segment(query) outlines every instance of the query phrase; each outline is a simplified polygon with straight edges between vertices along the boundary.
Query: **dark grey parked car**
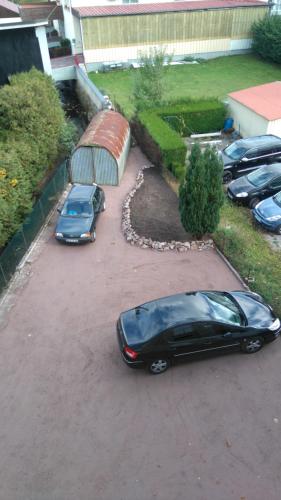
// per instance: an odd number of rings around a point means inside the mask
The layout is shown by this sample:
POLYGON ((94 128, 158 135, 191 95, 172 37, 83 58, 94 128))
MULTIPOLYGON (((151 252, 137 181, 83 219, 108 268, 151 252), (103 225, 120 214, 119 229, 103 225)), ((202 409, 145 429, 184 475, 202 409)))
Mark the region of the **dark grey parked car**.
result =
POLYGON ((273 163, 275 164, 264 166, 249 174, 231 182, 228 187, 227 193, 229 198, 234 201, 237 201, 252 208, 253 208, 262 200, 275 194, 281 190, 281 163, 273 163))
POLYGON ((55 231, 55 236, 57 240, 76 244, 89 241, 91 242, 95 241, 96 235, 95 226, 96 228, 96 221, 99 213, 105 210, 105 198, 103 190, 98 185, 86 185, 74 184, 64 203, 62 209, 58 209, 60 215, 58 219, 55 231))
POLYGON ((235 141, 219 153, 224 165, 223 182, 227 183, 236 178, 249 173, 266 164, 273 163, 281 160, 281 138, 273 135, 260 135, 262 136, 251 137, 235 141))

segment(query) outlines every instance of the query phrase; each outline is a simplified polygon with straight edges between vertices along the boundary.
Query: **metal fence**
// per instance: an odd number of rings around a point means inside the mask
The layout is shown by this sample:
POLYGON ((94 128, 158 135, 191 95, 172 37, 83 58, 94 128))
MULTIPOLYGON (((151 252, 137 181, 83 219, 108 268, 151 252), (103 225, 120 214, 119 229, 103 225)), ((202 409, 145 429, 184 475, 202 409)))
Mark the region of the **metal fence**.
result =
POLYGON ((12 278, 12 277, 18 265, 32 242, 44 223, 50 211, 57 201, 61 193, 65 187, 68 181, 68 173, 66 161, 59 166, 54 175, 45 187, 40 197, 34 206, 31 212, 26 218, 16 233, 7 245, 0 256, 0 294, 12 278))

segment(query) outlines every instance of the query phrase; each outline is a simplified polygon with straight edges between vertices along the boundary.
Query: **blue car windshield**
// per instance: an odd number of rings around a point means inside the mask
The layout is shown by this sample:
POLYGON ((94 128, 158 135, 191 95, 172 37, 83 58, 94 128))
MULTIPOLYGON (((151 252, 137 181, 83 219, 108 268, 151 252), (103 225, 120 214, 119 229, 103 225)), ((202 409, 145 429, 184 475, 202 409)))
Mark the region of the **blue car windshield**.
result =
POLYGON ((65 203, 61 213, 62 216, 69 217, 88 217, 92 215, 93 211, 93 209, 90 203, 88 202, 76 200, 74 201, 68 201, 65 203))
POLYGON ((274 201, 281 207, 281 191, 277 193, 274 197, 274 201))
POLYGON ((238 325, 242 325, 244 322, 241 316, 240 311, 236 303, 227 295, 222 293, 212 292, 200 292, 206 299, 210 306, 211 314, 216 321, 238 325))
POLYGON ((244 147, 240 144, 232 143, 231 145, 224 149, 224 153, 229 157, 232 159, 236 160, 240 159, 244 156, 248 149, 244 147))
POLYGON ((253 185, 256 187, 260 187, 266 184, 272 177, 272 173, 269 168, 270 167, 264 167, 266 168, 261 168, 251 173, 247 176, 248 181, 253 185))

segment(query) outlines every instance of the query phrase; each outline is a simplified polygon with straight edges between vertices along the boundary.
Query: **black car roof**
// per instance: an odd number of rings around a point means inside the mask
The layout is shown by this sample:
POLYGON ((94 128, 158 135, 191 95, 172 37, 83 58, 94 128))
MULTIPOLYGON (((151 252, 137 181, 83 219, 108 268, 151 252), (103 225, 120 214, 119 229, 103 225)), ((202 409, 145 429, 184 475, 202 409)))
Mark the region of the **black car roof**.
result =
POLYGON ((281 175, 281 163, 272 163, 274 164, 264 165, 257 170, 265 170, 271 174, 272 174, 272 177, 277 177, 275 176, 281 175))
POLYGON ((91 198, 96 190, 96 185, 88 185, 74 184, 67 198, 69 200, 86 200, 84 201, 91 199, 91 198))
POLYGON ((246 138, 241 139, 236 142, 249 149, 251 148, 267 146, 274 145, 280 145, 281 147, 281 138, 278 137, 273 135, 260 135, 262 136, 257 136, 246 138))
POLYGON ((131 332, 131 337, 137 326, 139 330, 143 332, 147 338, 151 338, 170 327, 181 323, 186 322, 210 320, 212 317, 212 310, 208 302, 204 297, 201 292, 193 292, 189 293, 178 294, 158 299, 144 304, 121 314, 122 320, 127 332, 131 332))

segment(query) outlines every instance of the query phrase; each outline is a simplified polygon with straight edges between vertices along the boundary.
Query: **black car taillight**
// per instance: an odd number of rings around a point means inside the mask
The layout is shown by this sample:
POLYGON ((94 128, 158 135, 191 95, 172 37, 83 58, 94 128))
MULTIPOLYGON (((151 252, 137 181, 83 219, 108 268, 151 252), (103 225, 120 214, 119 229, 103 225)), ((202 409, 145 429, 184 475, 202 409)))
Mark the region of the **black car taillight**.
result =
POLYGON ((138 354, 138 353, 134 351, 134 350, 127 346, 124 348, 124 352, 130 359, 135 360, 137 358, 138 354))

